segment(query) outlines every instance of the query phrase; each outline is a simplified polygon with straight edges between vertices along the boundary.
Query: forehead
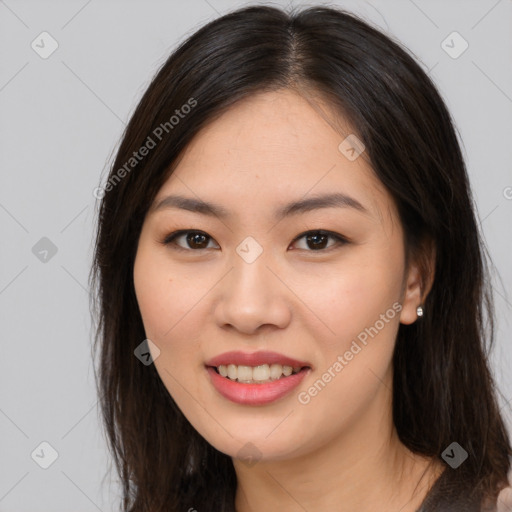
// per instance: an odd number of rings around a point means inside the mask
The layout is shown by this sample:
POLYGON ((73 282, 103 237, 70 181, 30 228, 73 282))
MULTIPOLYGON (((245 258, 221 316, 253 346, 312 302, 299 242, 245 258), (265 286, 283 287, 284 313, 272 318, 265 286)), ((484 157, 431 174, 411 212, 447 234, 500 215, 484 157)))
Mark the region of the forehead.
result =
POLYGON ((225 209, 254 208, 258 205, 263 212, 272 204, 272 211, 276 210, 276 205, 307 197, 329 193, 340 193, 354 198, 366 208, 376 220, 382 221, 382 212, 394 210, 391 197, 372 169, 364 152, 356 159, 349 159, 338 147, 352 132, 350 125, 319 101, 311 102, 290 89, 256 94, 239 102, 206 126, 195 136, 181 155, 173 173, 156 196, 153 208, 169 193, 179 193, 225 205, 225 209), (336 117, 336 127, 332 124, 336 117))

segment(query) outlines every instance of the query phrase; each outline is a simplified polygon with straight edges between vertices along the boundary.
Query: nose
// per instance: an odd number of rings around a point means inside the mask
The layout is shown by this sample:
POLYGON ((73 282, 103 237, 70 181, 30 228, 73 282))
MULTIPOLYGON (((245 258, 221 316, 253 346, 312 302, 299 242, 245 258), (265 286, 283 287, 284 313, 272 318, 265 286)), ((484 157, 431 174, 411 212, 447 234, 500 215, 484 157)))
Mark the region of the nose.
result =
POLYGON ((215 315, 217 324, 223 328, 229 328, 245 334, 254 334, 264 330, 283 329, 289 324, 291 317, 290 297, 294 295, 287 286, 273 264, 261 255, 256 260, 249 263, 234 253, 232 270, 221 280, 217 289, 218 294, 215 315))

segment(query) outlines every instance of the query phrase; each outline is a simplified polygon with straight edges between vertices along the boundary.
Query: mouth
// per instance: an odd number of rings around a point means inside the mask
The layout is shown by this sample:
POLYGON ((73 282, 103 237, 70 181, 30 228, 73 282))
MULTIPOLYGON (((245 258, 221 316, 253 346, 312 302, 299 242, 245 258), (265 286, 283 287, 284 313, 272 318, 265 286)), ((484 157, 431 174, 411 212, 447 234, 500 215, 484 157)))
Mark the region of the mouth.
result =
POLYGON ((236 404, 247 406, 264 406, 284 398, 294 390, 312 370, 310 366, 294 367, 275 364, 265 364, 254 367, 235 365, 205 366, 210 382, 215 390, 224 398, 236 404))
POLYGON ((206 361, 204 367, 208 374, 210 383, 221 396, 235 403, 245 405, 265 405, 283 398, 291 393, 314 368, 309 361, 302 361, 286 355, 271 351, 259 351, 250 353, 242 351, 231 351, 216 356, 206 361))
POLYGON ((207 366, 207 368, 211 368, 220 376, 229 380, 245 384, 265 384, 284 379, 306 370, 311 369, 309 366, 292 366, 277 364, 264 364, 256 366, 239 365, 231 364, 215 366, 207 366))

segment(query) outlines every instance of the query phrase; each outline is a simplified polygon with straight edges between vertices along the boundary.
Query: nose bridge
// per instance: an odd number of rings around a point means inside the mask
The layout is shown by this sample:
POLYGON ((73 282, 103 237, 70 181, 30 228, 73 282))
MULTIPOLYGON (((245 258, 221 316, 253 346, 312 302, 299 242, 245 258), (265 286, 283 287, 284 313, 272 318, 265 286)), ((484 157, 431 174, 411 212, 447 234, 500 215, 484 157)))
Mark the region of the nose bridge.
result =
MULTIPOLYGON (((260 242, 255 238, 253 236, 249 235, 241 241, 239 245, 236 248, 236 252, 246 265, 251 265, 259 259, 260 259, 264 252, 268 253, 268 251, 264 251, 264 249, 260 242)), ((267 259, 268 255, 267 253, 263 259, 267 259)))
POLYGON ((248 236, 235 248, 235 252, 230 259, 231 272, 227 275, 222 289, 218 320, 222 323, 228 323, 240 330, 251 332, 263 324, 273 324, 283 327, 289 320, 289 309, 286 298, 286 289, 269 268, 273 267, 271 255, 272 251, 264 249, 262 245, 252 236, 248 236))
POLYGON ((272 288, 275 292, 275 283, 271 279, 271 273, 267 267, 272 265, 270 258, 271 250, 265 250, 262 245, 252 236, 247 236, 235 249, 232 259, 233 268, 230 285, 232 294, 239 295, 237 300, 243 300, 247 303, 266 298, 268 300, 269 294, 272 294, 272 288))

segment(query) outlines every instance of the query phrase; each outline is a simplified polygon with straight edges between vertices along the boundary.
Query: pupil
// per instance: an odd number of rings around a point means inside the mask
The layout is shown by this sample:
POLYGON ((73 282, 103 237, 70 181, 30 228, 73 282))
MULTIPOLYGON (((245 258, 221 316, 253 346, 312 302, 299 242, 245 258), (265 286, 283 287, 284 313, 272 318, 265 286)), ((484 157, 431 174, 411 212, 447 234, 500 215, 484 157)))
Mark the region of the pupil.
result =
POLYGON ((201 248, 203 248, 208 244, 204 241, 206 240, 206 236, 204 234, 198 233, 191 233, 187 238, 187 242, 189 242, 189 244, 197 246, 201 246, 201 248), (201 243, 201 239, 202 237, 202 241, 201 243))
POLYGON ((312 235, 308 235, 307 238, 308 243, 312 240, 316 240, 312 243, 314 244, 313 246, 314 248, 318 248, 320 245, 322 249, 325 245, 326 244, 319 243, 321 244, 318 244, 317 239, 319 238, 323 238, 325 243, 327 236, 328 235, 320 234, 316 234, 312 235))

